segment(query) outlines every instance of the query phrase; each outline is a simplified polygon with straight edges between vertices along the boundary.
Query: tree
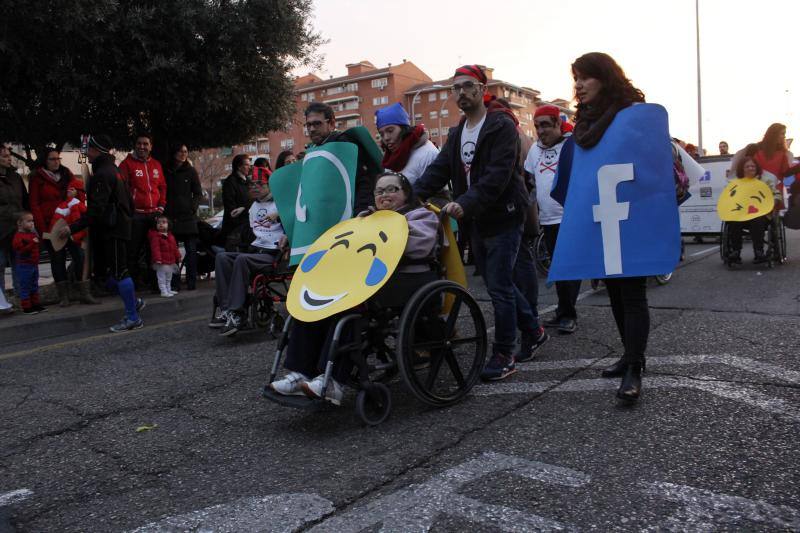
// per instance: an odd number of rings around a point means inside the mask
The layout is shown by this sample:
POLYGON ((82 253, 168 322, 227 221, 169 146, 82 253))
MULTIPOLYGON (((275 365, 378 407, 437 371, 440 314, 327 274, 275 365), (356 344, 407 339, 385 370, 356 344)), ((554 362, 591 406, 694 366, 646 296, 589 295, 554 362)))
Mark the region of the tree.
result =
POLYGON ((206 149, 201 151, 191 153, 190 158, 198 174, 201 185, 203 189, 208 195, 208 199, 210 209, 213 215, 215 208, 214 201, 215 189, 218 189, 217 183, 224 178, 230 173, 230 169, 229 165, 232 158, 229 156, 224 156, 219 149, 206 149))
POLYGON ((321 38, 309 28, 310 0, 43 0, 4 0, 3 16, 0 20, 0 138, 33 147, 77 141, 82 133, 108 132, 121 147, 129 147, 136 130, 150 130, 161 149, 178 140, 194 149, 240 143, 259 133, 281 128, 293 115, 291 68, 313 62, 321 38))

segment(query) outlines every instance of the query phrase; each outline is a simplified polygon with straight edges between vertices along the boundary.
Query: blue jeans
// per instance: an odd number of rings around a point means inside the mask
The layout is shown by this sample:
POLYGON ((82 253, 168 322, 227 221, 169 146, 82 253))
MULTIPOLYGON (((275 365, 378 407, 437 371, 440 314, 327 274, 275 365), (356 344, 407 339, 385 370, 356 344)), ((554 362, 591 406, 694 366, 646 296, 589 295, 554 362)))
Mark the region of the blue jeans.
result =
POLYGON ((536 311, 538 296, 538 283, 532 256, 527 248, 521 251, 522 225, 490 237, 481 237, 473 228, 472 235, 472 244, 475 261, 483 278, 493 305, 495 329, 494 353, 513 355, 516 339, 516 328, 532 336, 539 330, 538 315, 536 311))

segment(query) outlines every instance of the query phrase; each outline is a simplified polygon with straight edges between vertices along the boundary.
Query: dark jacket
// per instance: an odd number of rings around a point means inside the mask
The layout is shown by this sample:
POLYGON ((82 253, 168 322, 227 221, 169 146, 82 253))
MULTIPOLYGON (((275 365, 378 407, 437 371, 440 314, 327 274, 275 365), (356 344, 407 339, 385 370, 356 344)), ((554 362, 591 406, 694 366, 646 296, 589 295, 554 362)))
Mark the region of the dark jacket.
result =
POLYGON ((471 167, 470 182, 468 186, 460 154, 460 139, 465 122, 464 118, 455 128, 450 129, 446 143, 435 160, 427 168, 425 172, 414 184, 415 191, 423 201, 437 193, 451 180, 455 201, 463 208, 465 218, 474 220, 476 229, 481 236, 490 236, 499 234, 523 223, 529 201, 519 162, 520 141, 514 121, 503 113, 489 111, 479 134, 471 167))
POLYGON ((133 204, 129 190, 116 166, 114 156, 107 154, 102 154, 92 164, 92 176, 88 179, 87 192, 87 211, 79 220, 69 226, 72 234, 89 227, 91 232, 90 237, 100 239, 110 239, 131 240, 131 219, 133 211, 133 204), (116 222, 110 226, 110 213, 116 208, 116 222))
POLYGON ((329 142, 349 142, 355 144, 358 148, 358 156, 355 183, 355 204, 353 213, 356 214, 365 210, 374 203, 373 192, 375 177, 381 169, 371 164, 365 150, 356 139, 352 138, 345 132, 334 131, 322 144, 329 142))
POLYGON ((172 221, 172 230, 175 235, 198 235, 197 220, 197 213, 202 195, 202 190, 196 169, 189 162, 185 162, 176 168, 168 168, 166 173, 167 193, 167 199, 165 214, 172 221))
POLYGON ((222 189, 223 193, 223 204, 224 210, 222 226, 220 232, 221 236, 227 236, 240 228, 242 224, 246 224, 249 222, 248 215, 248 210, 253 201, 249 196, 248 183, 235 172, 234 172, 223 181, 222 189), (237 217, 231 217, 230 212, 239 207, 244 207, 246 210, 237 217))
POLYGON ((19 212, 25 209, 27 205, 27 193, 22 178, 13 168, 9 168, 4 172, 0 169, 0 247, 6 249, 10 248, 13 237, 17 230, 16 222, 19 212))

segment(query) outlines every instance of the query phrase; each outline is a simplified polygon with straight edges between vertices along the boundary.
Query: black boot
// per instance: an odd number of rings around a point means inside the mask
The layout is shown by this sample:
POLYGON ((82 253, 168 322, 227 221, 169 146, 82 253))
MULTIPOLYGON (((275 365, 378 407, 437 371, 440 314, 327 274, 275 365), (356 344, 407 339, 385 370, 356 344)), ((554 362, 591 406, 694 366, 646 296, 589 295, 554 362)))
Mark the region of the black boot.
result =
POLYGON ((758 264, 767 263, 768 259, 764 253, 763 249, 759 250, 760 249, 754 249, 754 259, 753 263, 758 264))
MULTIPOLYGON (((605 368, 601 372, 601 377, 611 378, 612 377, 622 377, 625 373, 627 369, 628 364, 623 357, 619 360, 613 364, 605 368)), ((641 369, 643 373, 645 370, 646 361, 644 357, 642 357, 641 362, 641 369)))
POLYGON ((639 363, 633 363, 628 365, 617 394, 618 399, 634 401, 639 398, 641 391, 641 379, 642 365, 639 363))
POLYGON ((627 369, 628 365, 624 358, 620 358, 617 362, 605 368, 601 372, 601 377, 608 378, 616 377, 620 377, 624 375, 627 369))

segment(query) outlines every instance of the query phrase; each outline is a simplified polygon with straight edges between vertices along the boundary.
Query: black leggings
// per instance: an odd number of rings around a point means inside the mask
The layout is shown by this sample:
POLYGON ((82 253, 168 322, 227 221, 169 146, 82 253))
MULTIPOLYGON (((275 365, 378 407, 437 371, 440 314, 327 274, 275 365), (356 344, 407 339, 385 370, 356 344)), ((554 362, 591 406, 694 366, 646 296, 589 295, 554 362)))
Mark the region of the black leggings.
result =
POLYGON ((728 233, 730 241, 731 250, 736 251, 741 251, 742 247, 742 231, 744 227, 749 229, 754 251, 763 252, 764 244, 764 235, 769 225, 769 217, 763 216, 744 222, 726 222, 729 231, 728 233))
POLYGON ((604 280, 610 300, 612 311, 624 348, 623 359, 628 363, 639 363, 643 361, 649 335, 650 323, 649 311, 646 293, 646 277, 633 277, 631 278, 608 278, 604 280))

